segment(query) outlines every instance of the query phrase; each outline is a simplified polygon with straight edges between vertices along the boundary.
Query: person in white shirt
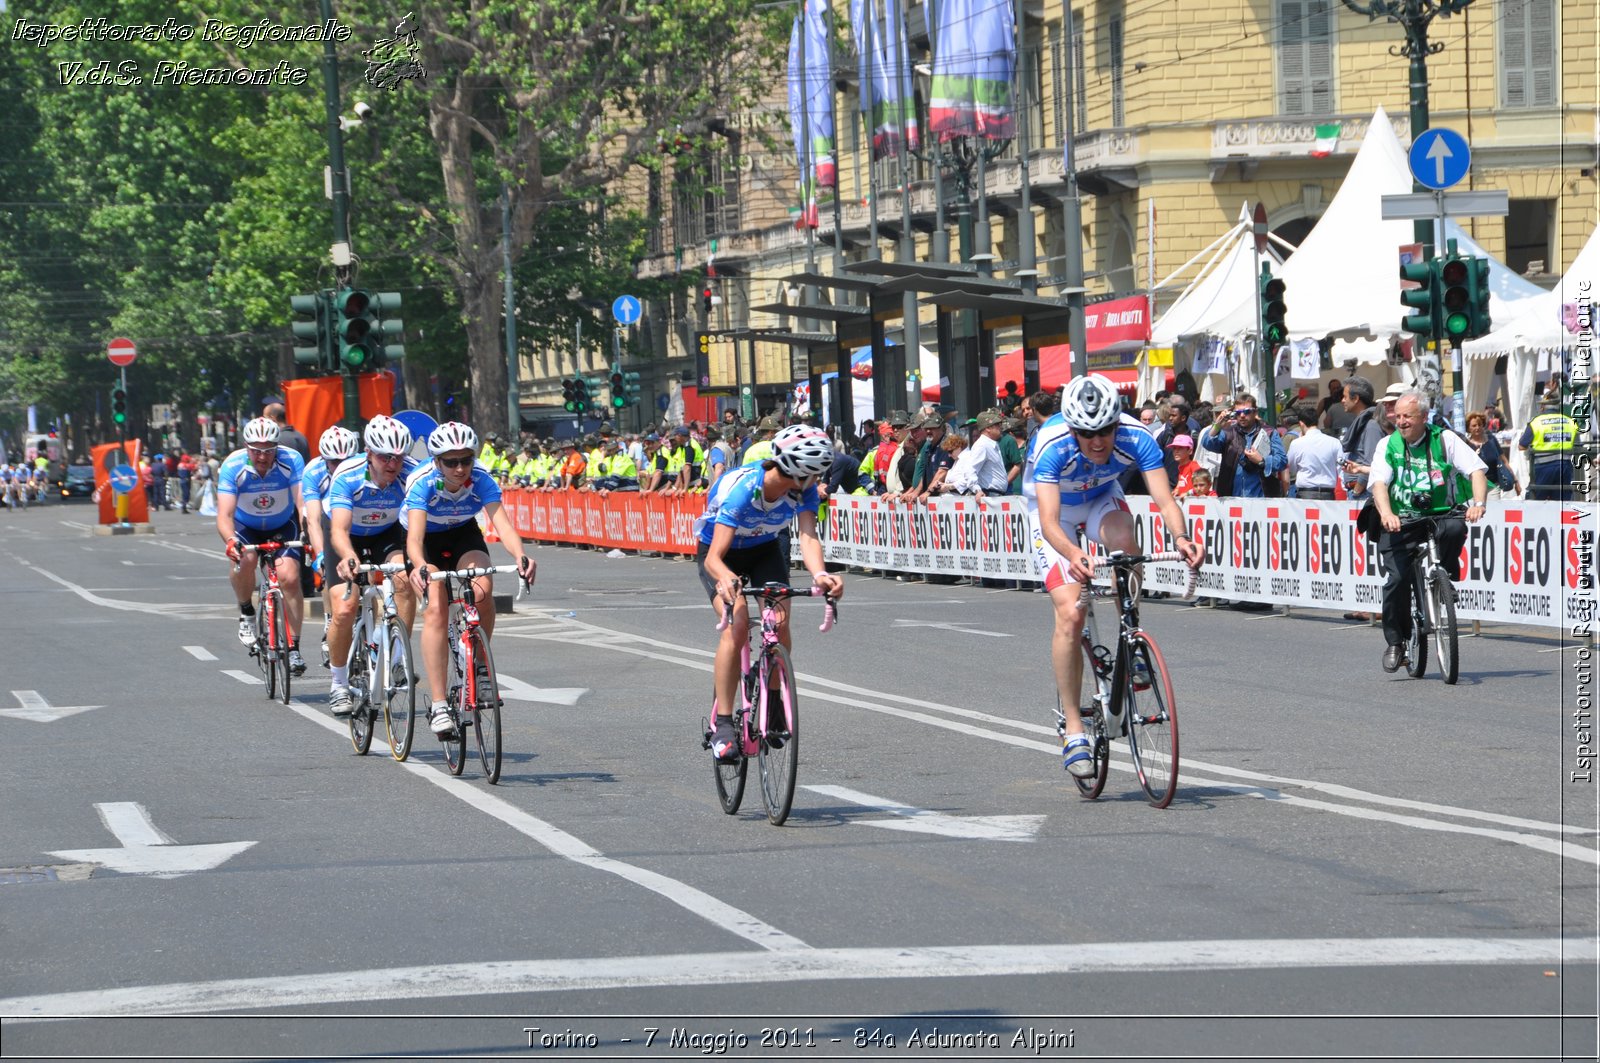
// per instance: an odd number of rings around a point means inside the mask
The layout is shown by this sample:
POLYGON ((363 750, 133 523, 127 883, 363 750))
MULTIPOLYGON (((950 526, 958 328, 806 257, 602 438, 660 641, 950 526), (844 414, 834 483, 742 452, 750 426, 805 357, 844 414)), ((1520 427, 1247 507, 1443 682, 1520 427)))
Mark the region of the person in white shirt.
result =
POLYGON ((997 408, 990 408, 979 413, 975 419, 970 462, 977 495, 1004 495, 1007 491, 1009 482, 999 441, 1006 415, 997 408))
POLYGON ((1288 446, 1286 469, 1295 487, 1295 498, 1331 501, 1335 496, 1334 490, 1344 449, 1339 441, 1318 429, 1316 410, 1308 405, 1299 405, 1292 410, 1301 427, 1301 434, 1288 446))

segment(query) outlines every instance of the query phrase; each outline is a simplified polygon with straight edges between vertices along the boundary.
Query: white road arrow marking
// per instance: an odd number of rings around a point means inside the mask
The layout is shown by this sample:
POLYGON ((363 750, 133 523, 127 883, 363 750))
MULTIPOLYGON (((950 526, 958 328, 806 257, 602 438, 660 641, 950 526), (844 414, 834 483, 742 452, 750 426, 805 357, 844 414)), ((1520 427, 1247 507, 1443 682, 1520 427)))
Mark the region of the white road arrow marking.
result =
POLYGON ((937 622, 903 619, 895 619, 895 626, 935 628, 954 631, 959 633, 992 637, 1013 637, 1008 633, 977 629, 949 622, 937 622))
POLYGON ((1441 185, 1445 184, 1445 161, 1453 157, 1453 153, 1442 136, 1435 136, 1425 155, 1426 159, 1435 162, 1436 176, 1435 183, 1441 185))
POLYGON ((581 696, 589 692, 589 688, 540 688, 503 673, 496 673, 501 697, 506 700, 533 702, 570 706, 575 705, 581 696))
POLYGON ((886 820, 855 820, 858 824, 897 830, 929 833, 950 837, 985 840, 1032 841, 1045 815, 986 816, 958 817, 906 805, 887 799, 832 785, 806 785, 805 789, 902 818, 886 820))
POLYGON ((15 709, 0 709, 0 715, 35 722, 52 722, 82 712, 105 707, 101 705, 51 706, 44 697, 34 690, 15 690, 10 693, 18 700, 20 707, 15 709))
POLYGON ((50 855, 75 862, 97 864, 122 873, 170 878, 214 868, 256 844, 256 841, 192 845, 179 845, 155 827, 146 810, 136 802, 96 803, 95 808, 107 828, 122 844, 122 848, 52 851, 50 855))

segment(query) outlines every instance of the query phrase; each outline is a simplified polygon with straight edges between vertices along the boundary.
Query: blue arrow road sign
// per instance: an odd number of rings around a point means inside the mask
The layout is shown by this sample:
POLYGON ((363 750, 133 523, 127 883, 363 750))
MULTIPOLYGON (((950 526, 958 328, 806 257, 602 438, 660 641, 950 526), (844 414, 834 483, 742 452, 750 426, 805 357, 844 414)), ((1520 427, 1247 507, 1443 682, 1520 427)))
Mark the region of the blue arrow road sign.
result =
POLYGON ((623 325, 631 325, 639 320, 641 312, 641 305, 638 299, 631 295, 621 295, 615 299, 612 305, 613 316, 617 322, 623 325))
POLYGON ((1414 140, 1409 153, 1410 172, 1419 183, 1430 189, 1441 190, 1459 183, 1470 170, 1471 152, 1467 139, 1449 128, 1433 128, 1425 131, 1414 140))
POLYGON ((123 464, 112 469, 110 473, 110 481, 116 494, 127 494, 133 491, 138 481, 138 473, 130 466, 123 464))

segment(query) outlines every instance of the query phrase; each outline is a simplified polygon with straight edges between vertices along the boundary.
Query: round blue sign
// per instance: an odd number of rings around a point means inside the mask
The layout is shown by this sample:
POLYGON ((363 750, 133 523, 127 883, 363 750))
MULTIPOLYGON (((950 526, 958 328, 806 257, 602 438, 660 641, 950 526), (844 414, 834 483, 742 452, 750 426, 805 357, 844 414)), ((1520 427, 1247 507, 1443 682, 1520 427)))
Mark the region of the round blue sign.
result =
POLYGON ((1414 140, 1408 156, 1410 169, 1414 178, 1426 188, 1441 190, 1459 183, 1470 170, 1471 152, 1467 139, 1450 128, 1427 129, 1414 140))
POLYGON ((425 442, 428 435, 438 426, 438 422, 427 413, 417 410, 402 410, 393 414, 394 419, 400 421, 410 432, 415 443, 420 441, 424 443, 423 453, 425 453, 425 442))
POLYGON ((110 480, 114 490, 118 494, 124 494, 131 493, 138 484, 138 473, 130 466, 123 464, 115 467, 110 473, 110 480))
POLYGON ((623 325, 631 325, 639 320, 641 312, 641 305, 638 299, 631 295, 621 295, 615 299, 612 305, 613 316, 617 322, 623 325))

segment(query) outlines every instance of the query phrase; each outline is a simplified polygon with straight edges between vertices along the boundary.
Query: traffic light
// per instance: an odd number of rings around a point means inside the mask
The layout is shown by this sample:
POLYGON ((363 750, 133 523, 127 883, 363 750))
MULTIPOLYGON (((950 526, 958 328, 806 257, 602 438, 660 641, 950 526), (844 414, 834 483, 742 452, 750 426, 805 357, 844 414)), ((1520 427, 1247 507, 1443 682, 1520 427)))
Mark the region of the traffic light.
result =
POLYGON ((1269 347, 1275 348, 1287 341, 1288 337, 1286 322, 1285 281, 1272 275, 1268 266, 1264 262, 1260 278, 1260 297, 1263 337, 1269 347))
POLYGON ((388 362, 403 359, 405 352, 403 340, 403 320, 384 316, 397 313, 402 307, 402 296, 396 292, 380 292, 372 295, 370 309, 374 318, 373 338, 377 352, 372 368, 381 368, 388 362))
POLYGON ((714 293, 711 284, 706 284, 702 290, 702 309, 704 314, 709 318, 712 310, 714 293))
POLYGON ((624 375, 619 371, 610 374, 610 403, 613 408, 620 409, 628 405, 624 382, 624 375))
POLYGON ((582 377, 573 379, 575 408, 574 412, 583 413, 588 411, 592 403, 587 381, 582 377))
POLYGON ((1469 268, 1468 282, 1470 323, 1469 338, 1476 338, 1487 335, 1492 329, 1490 305, 1490 264, 1488 259, 1473 257, 1465 259, 1469 268))
POLYGON ((118 425, 126 424, 128 417, 128 395, 126 389, 120 386, 112 388, 111 397, 111 416, 114 423, 118 425))
POLYGON ((1414 313, 1407 313, 1402 319, 1402 329, 1415 335, 1431 339, 1435 336, 1439 313, 1438 286, 1438 260, 1429 260, 1404 263, 1399 267, 1399 279, 1417 284, 1416 288, 1401 290, 1400 297, 1403 306, 1414 313))
POLYGON ((641 394, 640 376, 638 372, 629 371, 623 374, 625 395, 629 405, 635 405, 639 403, 641 394))
POLYGON ((290 326, 296 340, 309 341, 309 345, 296 345, 293 350, 295 362, 302 367, 332 371, 337 370, 337 357, 333 349, 329 318, 330 308, 323 292, 290 296, 292 314, 309 316, 309 320, 293 320, 290 326))
POLYGON ((1455 345, 1469 337, 1472 320, 1469 281, 1470 268, 1466 260, 1457 254, 1452 246, 1449 256, 1442 260, 1439 271, 1440 283, 1440 303, 1443 315, 1443 335, 1455 345))
POLYGON ((347 288, 334 292, 334 330, 336 335, 339 363, 352 372, 361 372, 373 367, 383 351, 379 336, 373 334, 377 329, 377 317, 374 311, 370 294, 364 290, 347 288))
POLYGON ((580 381, 570 378, 563 378, 562 382, 563 400, 563 407, 568 412, 579 412, 577 396, 577 391, 580 381))

